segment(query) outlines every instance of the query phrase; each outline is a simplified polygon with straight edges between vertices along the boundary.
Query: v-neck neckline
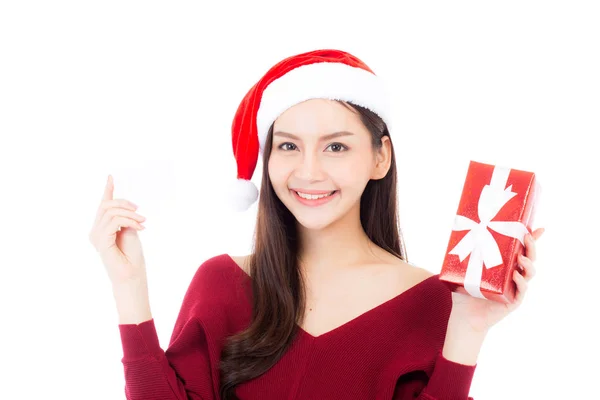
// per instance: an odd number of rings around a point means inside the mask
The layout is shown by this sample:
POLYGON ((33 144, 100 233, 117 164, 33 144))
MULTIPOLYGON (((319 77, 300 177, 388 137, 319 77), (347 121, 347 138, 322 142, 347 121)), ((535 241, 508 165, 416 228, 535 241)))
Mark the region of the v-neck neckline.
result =
MULTIPOLYGON (((382 310, 390 306, 399 301, 413 291, 437 278, 440 274, 434 274, 422 280, 393 297, 377 305, 361 314, 342 324, 316 336, 308 332, 297 323, 294 324, 299 332, 312 341, 322 340, 357 323, 358 323, 369 316, 382 310)), ((243 273, 246 278, 251 279, 250 275, 240 267, 230 255, 226 253, 229 260, 239 271, 243 273)))
POLYGON ((408 288, 390 299, 385 301, 362 313, 342 324, 327 331, 315 336, 307 331, 298 324, 296 324, 298 331, 302 333, 305 336, 314 341, 324 339, 329 336, 343 330, 348 329, 352 326, 360 322, 369 316, 378 312, 380 312, 384 309, 391 306, 401 300, 411 292, 424 285, 439 275, 435 274, 430 276, 408 288))

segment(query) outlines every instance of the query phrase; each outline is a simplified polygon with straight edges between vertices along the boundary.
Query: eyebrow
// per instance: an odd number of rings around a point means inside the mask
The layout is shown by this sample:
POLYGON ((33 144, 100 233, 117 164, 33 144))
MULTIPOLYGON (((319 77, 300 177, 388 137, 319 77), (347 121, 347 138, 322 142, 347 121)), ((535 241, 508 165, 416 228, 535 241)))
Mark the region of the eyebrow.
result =
MULTIPOLYGON (((332 133, 322 136, 321 136, 320 140, 323 141, 329 140, 335 138, 345 136, 352 136, 355 134, 354 133, 347 131, 340 131, 332 133)), ((276 136, 285 137, 297 140, 301 140, 301 138, 293 134, 281 131, 277 131, 273 133, 273 136, 276 136)))

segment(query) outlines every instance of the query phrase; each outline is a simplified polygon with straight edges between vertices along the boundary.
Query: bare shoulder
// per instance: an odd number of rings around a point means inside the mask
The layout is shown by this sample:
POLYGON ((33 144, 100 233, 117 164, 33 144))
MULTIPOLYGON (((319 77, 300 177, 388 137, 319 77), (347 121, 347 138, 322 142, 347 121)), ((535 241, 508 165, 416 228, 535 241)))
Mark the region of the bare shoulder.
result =
POLYGON ((435 275, 435 274, 426 269, 404 260, 392 254, 386 252, 384 256, 385 263, 382 265, 385 265, 393 270, 395 274, 399 274, 402 281, 406 282, 407 286, 413 286, 435 275))
POLYGON ((243 271, 248 275, 250 275, 249 270, 249 261, 250 255, 241 255, 243 256, 230 255, 230 256, 238 266, 243 271))
POLYGON ((418 280, 422 280, 427 279, 435 275, 436 274, 424 268, 420 267, 417 266, 411 263, 405 262, 411 270, 418 280))
POLYGON ((404 275, 410 287, 418 284, 426 280, 435 275, 435 274, 428 270, 405 261, 401 260, 401 262, 404 266, 404 271, 405 271, 404 275))

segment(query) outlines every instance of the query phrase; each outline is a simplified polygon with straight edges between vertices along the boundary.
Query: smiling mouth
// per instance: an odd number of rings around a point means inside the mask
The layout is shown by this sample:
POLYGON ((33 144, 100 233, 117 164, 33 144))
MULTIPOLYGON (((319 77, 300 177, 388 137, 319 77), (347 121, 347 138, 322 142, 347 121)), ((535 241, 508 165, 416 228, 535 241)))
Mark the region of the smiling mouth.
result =
POLYGON ((337 190, 335 190, 326 194, 321 194, 317 195, 311 194, 307 194, 292 190, 296 195, 303 199, 308 200, 317 200, 325 198, 331 196, 337 192, 337 190))
POLYGON ((311 207, 319 207, 323 205, 327 204, 337 198, 339 194, 339 190, 332 191, 328 194, 316 196, 310 195, 309 198, 303 197, 297 191, 289 189, 291 193, 292 191, 292 196, 300 203, 306 206, 311 207))

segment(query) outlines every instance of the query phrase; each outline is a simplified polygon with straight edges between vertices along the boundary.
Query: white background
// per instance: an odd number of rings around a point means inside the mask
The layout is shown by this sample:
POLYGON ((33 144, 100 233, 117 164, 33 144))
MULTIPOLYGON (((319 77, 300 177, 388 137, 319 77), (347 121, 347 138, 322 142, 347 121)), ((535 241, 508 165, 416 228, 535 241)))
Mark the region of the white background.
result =
MULTIPOLYGON (((596 1, 516 1, 494 2, 343 2, 339 1, 265 2, 161 2, 5 1, 0 4, 0 330, 2 350, 0 398, 123 399, 122 353, 115 305, 105 270, 87 237, 109 172, 115 177, 115 198, 124 197, 140 205, 139 213, 147 217, 146 230, 141 233, 147 262, 152 310, 163 349, 167 344, 185 291, 199 264, 220 253, 248 254, 257 204, 244 214, 232 214, 222 207, 223 184, 236 177, 230 131, 233 114, 244 94, 276 61, 293 54, 319 48, 339 48, 357 55, 388 83, 393 95, 395 128, 392 134, 398 158, 401 219, 410 261, 435 273, 440 271, 469 159, 536 172, 544 190, 534 226, 548 229, 538 243, 537 274, 522 306, 492 329, 481 351, 471 391, 475 399, 568 399, 598 396, 598 289, 600 281, 598 254, 598 138, 600 131, 600 14, 596 1)), ((262 167, 259 163, 253 179, 258 186, 262 167)))

